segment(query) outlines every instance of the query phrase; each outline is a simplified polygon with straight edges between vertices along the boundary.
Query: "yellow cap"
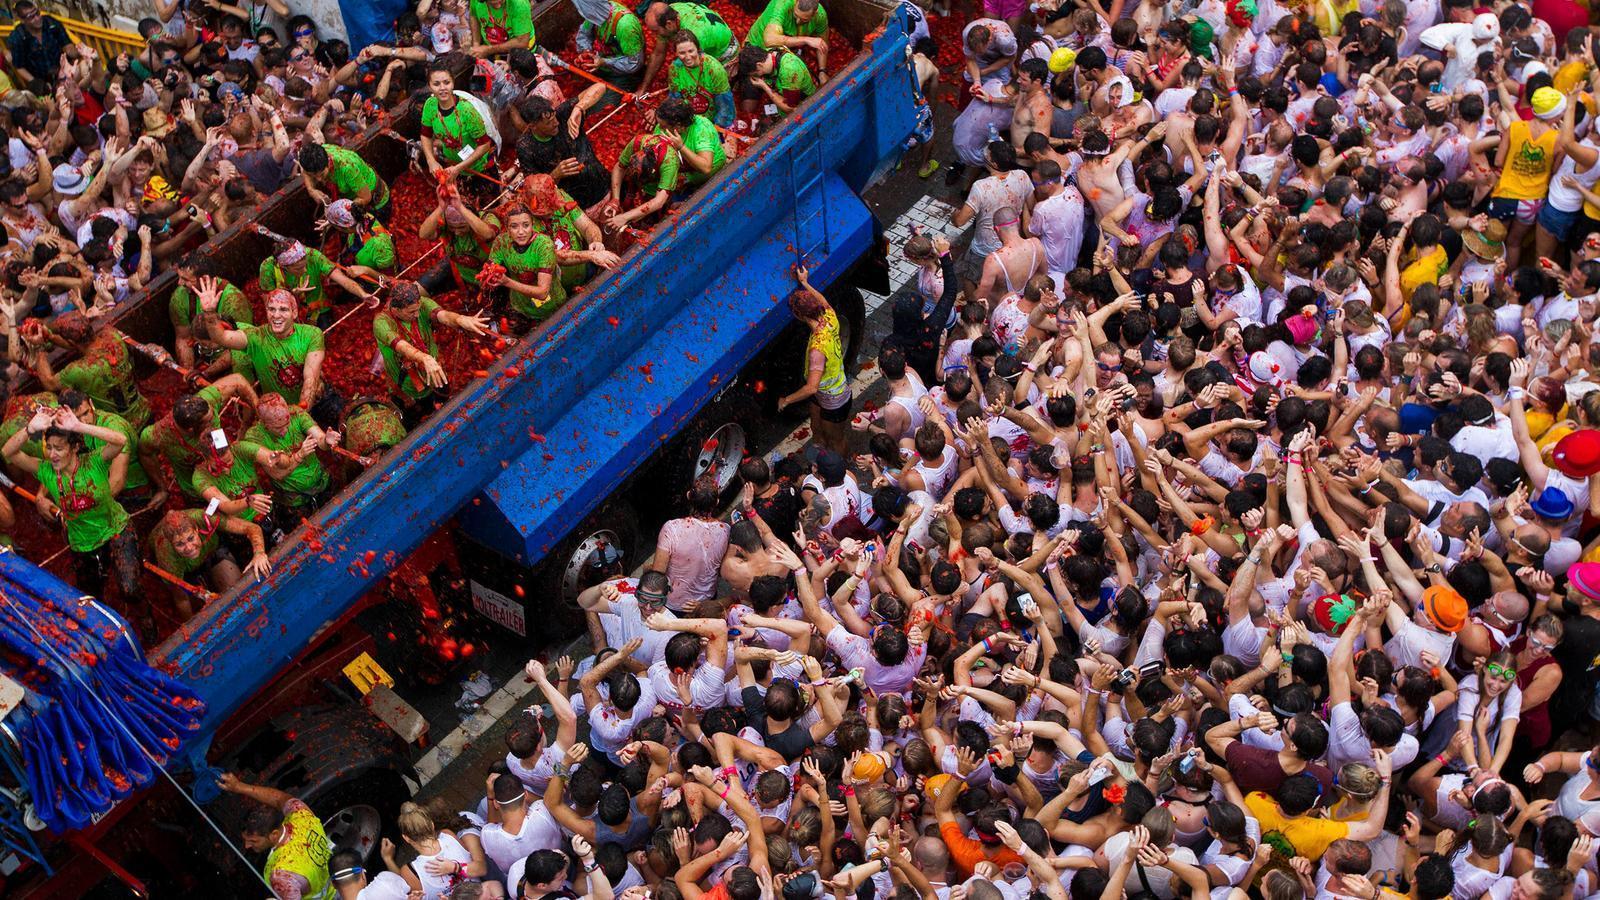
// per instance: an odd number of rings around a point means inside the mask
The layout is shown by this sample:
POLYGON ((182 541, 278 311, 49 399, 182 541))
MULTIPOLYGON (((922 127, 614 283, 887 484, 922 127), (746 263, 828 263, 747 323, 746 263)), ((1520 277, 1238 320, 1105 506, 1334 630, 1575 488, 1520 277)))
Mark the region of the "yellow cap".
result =
POLYGON ((1551 87, 1542 87, 1534 91, 1530 99, 1530 106, 1535 116, 1541 119, 1552 119, 1565 113, 1566 99, 1559 91, 1551 87))
POLYGON ((1054 50, 1048 60, 1048 67, 1051 72, 1060 74, 1072 68, 1076 60, 1076 52, 1069 48, 1062 47, 1054 50))

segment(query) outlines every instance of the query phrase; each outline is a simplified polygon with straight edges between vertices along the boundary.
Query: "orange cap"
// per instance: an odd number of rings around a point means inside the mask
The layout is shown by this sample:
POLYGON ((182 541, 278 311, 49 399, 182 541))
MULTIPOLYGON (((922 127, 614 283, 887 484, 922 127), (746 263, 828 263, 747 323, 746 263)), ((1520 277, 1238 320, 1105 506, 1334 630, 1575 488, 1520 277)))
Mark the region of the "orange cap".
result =
POLYGON ((1431 586, 1424 591, 1422 601, 1423 611, 1440 631, 1448 633, 1458 632, 1464 627, 1468 614, 1468 604, 1463 596, 1448 586, 1431 586))

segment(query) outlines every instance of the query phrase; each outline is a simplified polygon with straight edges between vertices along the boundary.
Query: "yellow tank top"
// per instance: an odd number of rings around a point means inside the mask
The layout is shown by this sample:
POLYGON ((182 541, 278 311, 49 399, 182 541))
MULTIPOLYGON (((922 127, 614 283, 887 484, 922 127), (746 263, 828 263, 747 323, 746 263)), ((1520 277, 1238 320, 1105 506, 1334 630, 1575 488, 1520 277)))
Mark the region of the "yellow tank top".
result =
POLYGON ((264 868, 264 876, 270 881, 273 872, 280 870, 291 872, 305 877, 310 885, 303 895, 306 900, 332 900, 334 893, 331 888, 328 862, 331 856, 332 847, 321 822, 311 809, 298 804, 285 818, 283 826, 288 833, 287 839, 270 852, 264 868))
MULTIPOLYGON (((833 309, 825 310, 823 324, 813 331, 807 350, 820 352, 825 361, 817 392, 826 395, 836 395, 844 390, 848 385, 843 364, 843 349, 841 341, 839 321, 833 309)), ((808 375, 810 365, 808 352, 806 363, 808 375)))
POLYGON ((1493 196, 1499 198, 1522 200, 1539 200, 1546 196, 1555 158, 1555 147, 1558 134, 1556 129, 1548 128, 1537 138, 1532 137, 1529 122, 1519 120, 1510 125, 1506 137, 1510 148, 1493 196))

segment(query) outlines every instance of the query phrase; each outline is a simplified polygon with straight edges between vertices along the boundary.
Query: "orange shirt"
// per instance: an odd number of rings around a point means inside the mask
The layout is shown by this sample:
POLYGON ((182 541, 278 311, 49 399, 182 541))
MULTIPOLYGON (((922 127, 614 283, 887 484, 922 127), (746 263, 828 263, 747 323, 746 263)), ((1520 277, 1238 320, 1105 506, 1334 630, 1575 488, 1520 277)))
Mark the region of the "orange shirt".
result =
POLYGON ((980 862, 989 861, 1002 868, 1012 863, 1026 863, 1020 855, 1000 844, 988 845, 966 836, 955 822, 941 822, 940 835, 946 844, 956 871, 962 881, 972 877, 975 866, 980 862))

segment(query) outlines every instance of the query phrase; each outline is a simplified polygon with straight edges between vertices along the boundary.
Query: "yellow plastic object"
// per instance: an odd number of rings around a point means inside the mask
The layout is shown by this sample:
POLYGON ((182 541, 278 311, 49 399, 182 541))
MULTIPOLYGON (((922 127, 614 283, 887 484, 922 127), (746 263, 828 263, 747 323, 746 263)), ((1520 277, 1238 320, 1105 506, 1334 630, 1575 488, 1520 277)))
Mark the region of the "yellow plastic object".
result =
POLYGON ((365 696, 375 687, 381 685, 392 689, 395 683, 392 677, 367 653, 362 652, 342 669, 343 673, 365 696))
MULTIPOLYGON (((98 52, 103 60, 109 61, 124 52, 135 55, 145 48, 145 42, 136 34, 75 19, 45 9, 45 12, 60 21, 75 42, 87 44, 98 52)), ((15 22, 0 24, 0 40, 5 39, 16 26, 15 22)))

